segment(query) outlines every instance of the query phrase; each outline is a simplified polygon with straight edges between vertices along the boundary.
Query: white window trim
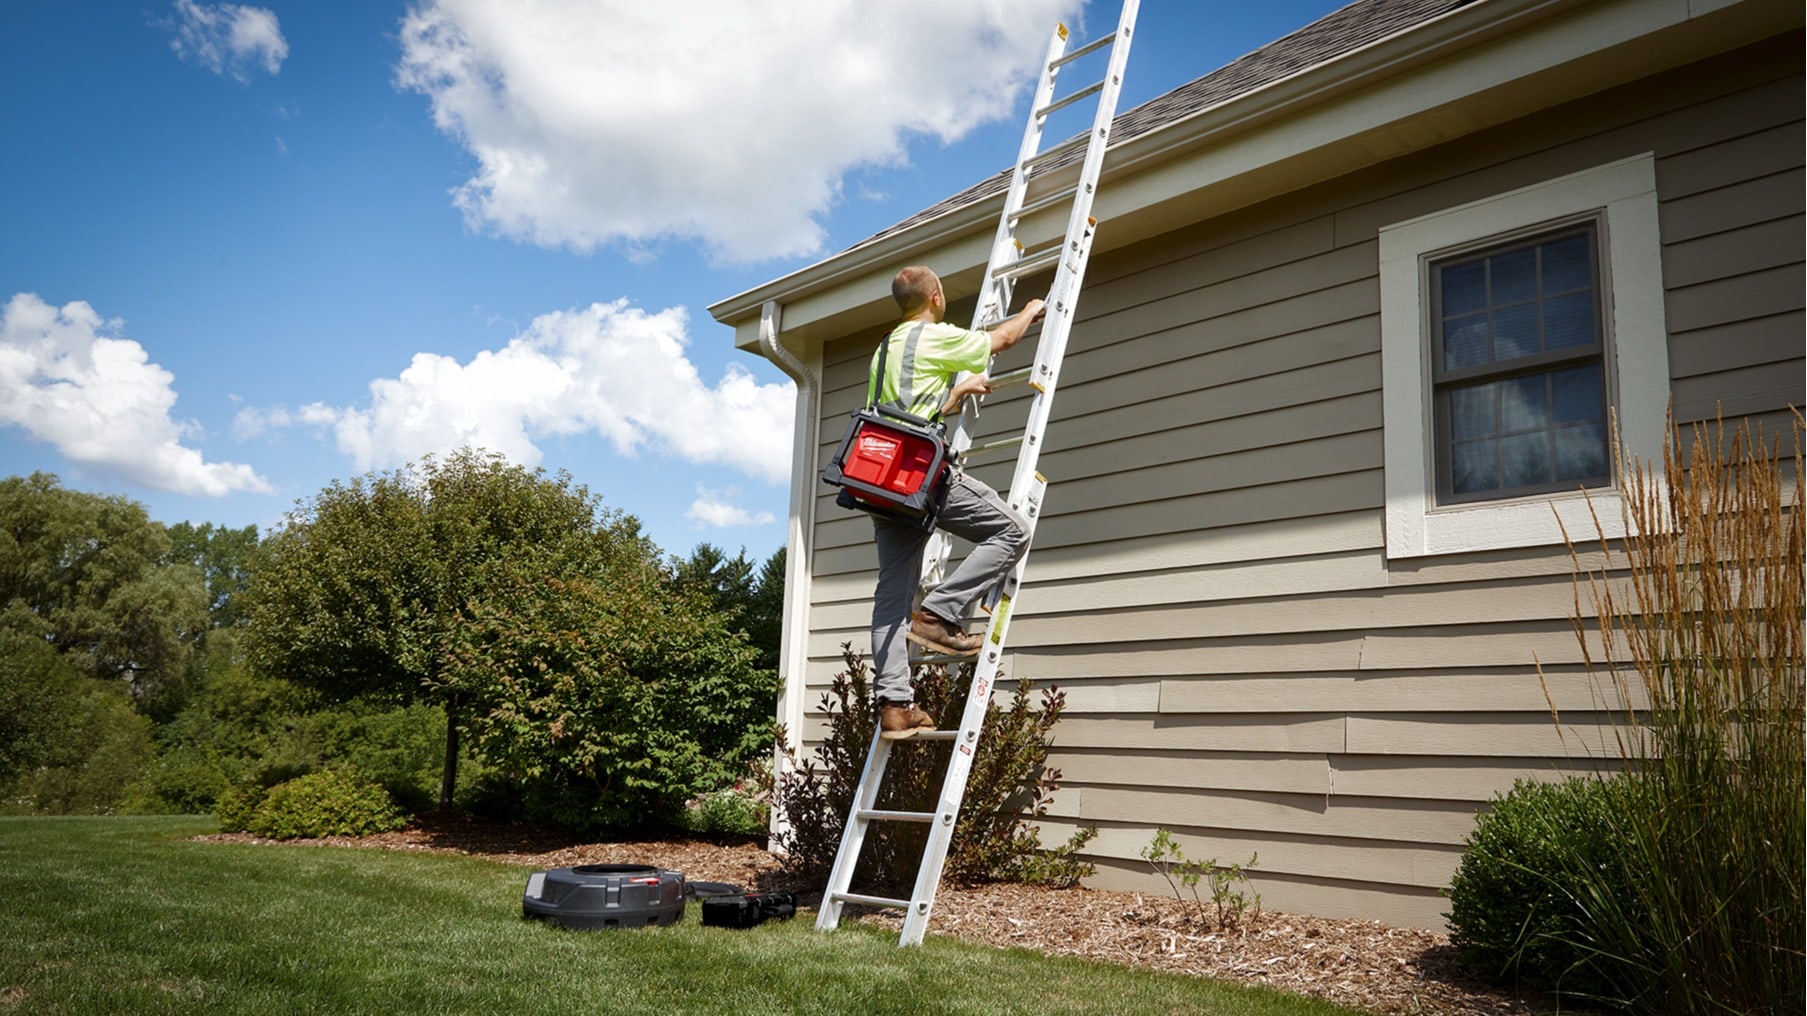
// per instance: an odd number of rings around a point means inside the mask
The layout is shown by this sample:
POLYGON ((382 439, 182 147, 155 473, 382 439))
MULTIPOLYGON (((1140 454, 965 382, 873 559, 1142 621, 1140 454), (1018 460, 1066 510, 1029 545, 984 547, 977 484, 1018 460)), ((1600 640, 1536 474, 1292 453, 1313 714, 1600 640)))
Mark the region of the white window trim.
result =
POLYGON ((1624 535, 1623 500, 1615 487, 1445 506, 1436 506, 1430 375, 1428 262, 1453 250, 1536 231, 1545 224, 1591 214, 1598 216, 1602 253, 1601 274, 1609 405, 1616 407, 1620 440, 1625 454, 1647 462, 1660 462, 1665 438, 1669 375, 1654 155, 1647 153, 1539 184, 1383 227, 1379 232, 1387 546, 1389 559, 1561 544, 1563 527, 1575 541, 1624 535))

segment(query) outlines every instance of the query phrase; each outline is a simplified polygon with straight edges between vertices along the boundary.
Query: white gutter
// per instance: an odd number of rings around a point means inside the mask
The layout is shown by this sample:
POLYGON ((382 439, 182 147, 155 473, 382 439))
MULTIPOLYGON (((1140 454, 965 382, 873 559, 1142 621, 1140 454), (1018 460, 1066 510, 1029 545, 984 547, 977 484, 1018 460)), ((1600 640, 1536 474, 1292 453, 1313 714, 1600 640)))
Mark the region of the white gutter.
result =
MULTIPOLYGON (((788 772, 787 749, 790 757, 801 756, 808 655, 809 610, 812 568, 819 395, 819 383, 808 367, 779 341, 783 305, 772 299, 762 305, 758 339, 765 357, 791 377, 797 388, 793 425, 793 442, 786 567, 779 670, 782 684, 775 717, 785 730, 786 744, 774 748, 774 774, 780 778, 788 772)), ((775 807, 772 813, 772 833, 780 832, 785 824, 775 807)))

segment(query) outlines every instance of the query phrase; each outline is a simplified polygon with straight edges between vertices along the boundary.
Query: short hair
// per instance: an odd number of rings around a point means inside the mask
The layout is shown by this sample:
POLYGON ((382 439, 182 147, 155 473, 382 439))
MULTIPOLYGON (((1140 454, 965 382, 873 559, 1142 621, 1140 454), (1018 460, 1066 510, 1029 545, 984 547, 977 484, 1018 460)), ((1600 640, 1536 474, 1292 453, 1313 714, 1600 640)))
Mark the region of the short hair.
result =
POLYGON ((933 271, 925 266, 916 265, 904 268, 897 273, 892 284, 892 294, 901 311, 906 317, 913 315, 929 304, 933 294, 939 285, 939 279, 933 271))

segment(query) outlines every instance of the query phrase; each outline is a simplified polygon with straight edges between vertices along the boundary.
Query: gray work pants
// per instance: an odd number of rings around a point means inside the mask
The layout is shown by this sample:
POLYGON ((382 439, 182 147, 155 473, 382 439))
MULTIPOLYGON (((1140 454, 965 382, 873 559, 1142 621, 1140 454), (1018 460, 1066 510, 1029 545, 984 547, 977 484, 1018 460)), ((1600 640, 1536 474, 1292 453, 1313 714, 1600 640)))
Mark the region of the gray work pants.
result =
MULTIPOLYGON (((1024 519, 987 485, 963 473, 955 474, 936 527, 977 544, 953 573, 923 599, 922 608, 948 621, 959 623, 977 598, 1004 578, 1028 549, 1028 528, 1024 519)), ((920 577, 922 557, 929 534, 919 528, 873 516, 878 559, 878 578, 874 596, 871 636, 875 701, 909 703, 914 697, 905 636, 908 629, 914 592, 920 577)))

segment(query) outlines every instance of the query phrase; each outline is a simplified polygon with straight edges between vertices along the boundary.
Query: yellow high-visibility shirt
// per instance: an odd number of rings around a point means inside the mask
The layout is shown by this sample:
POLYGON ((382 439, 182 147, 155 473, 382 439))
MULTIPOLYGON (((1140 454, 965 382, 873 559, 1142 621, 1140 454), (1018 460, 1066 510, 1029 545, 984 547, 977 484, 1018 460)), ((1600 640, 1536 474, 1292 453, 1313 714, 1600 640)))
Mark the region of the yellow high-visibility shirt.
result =
POLYGON ((981 373, 988 369, 991 343, 989 333, 982 330, 970 330, 946 323, 906 322, 896 326, 873 355, 869 369, 868 396, 879 365, 879 353, 888 345, 885 375, 879 387, 877 402, 882 405, 897 405, 910 414, 932 420, 936 419, 956 375, 962 372, 981 373))

